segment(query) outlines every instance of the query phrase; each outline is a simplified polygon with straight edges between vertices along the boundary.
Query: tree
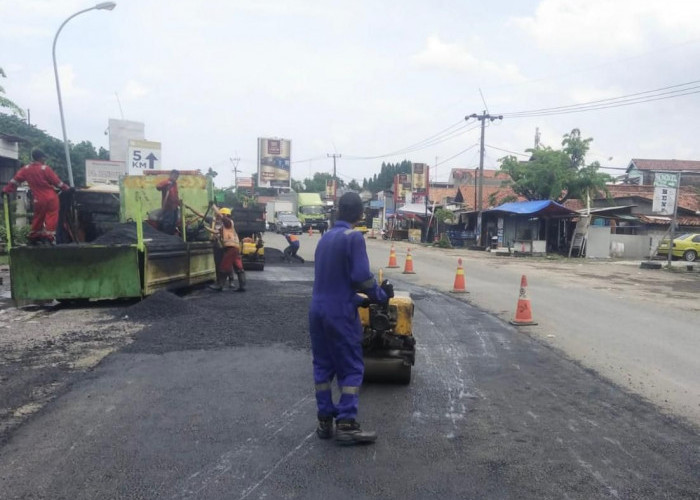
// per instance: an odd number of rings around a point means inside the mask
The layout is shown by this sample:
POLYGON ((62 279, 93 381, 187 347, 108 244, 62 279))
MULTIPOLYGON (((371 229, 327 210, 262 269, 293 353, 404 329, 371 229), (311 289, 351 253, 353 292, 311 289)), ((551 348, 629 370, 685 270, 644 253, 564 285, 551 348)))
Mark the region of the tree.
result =
MULTIPOLYGON (((25 115, 23 110, 16 104, 8 98, 4 96, 5 92, 4 88, 0 85, 0 108, 7 108, 15 114, 23 118, 25 115)), ((0 66, 0 77, 5 78, 7 77, 3 69, 0 66)))
POLYGON ((563 135, 562 150, 554 150, 550 147, 526 150, 531 156, 529 161, 521 161, 512 155, 502 159, 501 167, 511 178, 508 184, 516 194, 523 196, 530 200, 552 200, 561 203, 571 198, 583 198, 587 193, 594 194, 607 191, 605 185, 611 178, 606 174, 599 172, 600 164, 595 162, 585 166, 585 157, 593 138, 582 139, 579 129, 573 129, 571 133, 563 135))
POLYGON ((362 190, 362 186, 360 186, 358 182, 354 179, 352 179, 348 185, 348 189, 358 192, 362 190))
POLYGON ((371 179, 363 179, 363 187, 374 193, 390 189, 393 189, 395 175, 400 174, 411 174, 412 164, 409 160, 403 160, 401 163, 393 164, 382 163, 380 173, 378 174, 374 174, 371 179))
MULTIPOLYGON (((312 178, 306 178, 302 181, 292 179, 292 189, 297 192, 320 193, 326 191, 326 182, 332 180, 333 176, 329 173, 325 173, 315 172, 312 178)), ((337 183, 339 188, 344 187, 345 183, 342 179, 338 179, 337 183)))

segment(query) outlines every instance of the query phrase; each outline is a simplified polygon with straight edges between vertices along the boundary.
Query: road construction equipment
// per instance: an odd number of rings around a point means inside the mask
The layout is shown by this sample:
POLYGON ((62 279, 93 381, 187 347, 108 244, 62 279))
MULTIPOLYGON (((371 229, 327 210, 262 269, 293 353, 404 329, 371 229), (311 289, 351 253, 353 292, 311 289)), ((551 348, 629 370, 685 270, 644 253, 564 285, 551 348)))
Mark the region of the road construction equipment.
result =
POLYGON ((365 366, 364 382, 394 383, 409 384, 411 379, 411 371, 415 361, 415 341, 412 330, 412 322, 414 311, 414 305, 410 295, 404 292, 398 292, 385 304, 371 304, 367 307, 362 307, 358 309, 363 329, 363 339, 362 343, 365 366))

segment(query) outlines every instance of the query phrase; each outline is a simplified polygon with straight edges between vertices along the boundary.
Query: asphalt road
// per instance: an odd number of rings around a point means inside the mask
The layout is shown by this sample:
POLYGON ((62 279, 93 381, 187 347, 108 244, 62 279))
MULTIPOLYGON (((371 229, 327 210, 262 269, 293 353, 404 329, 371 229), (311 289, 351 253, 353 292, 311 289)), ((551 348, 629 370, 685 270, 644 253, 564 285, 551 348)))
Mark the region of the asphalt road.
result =
POLYGON ((411 386, 368 385, 362 390, 360 418, 364 426, 380 432, 376 445, 344 449, 314 436, 315 412, 306 316, 312 280, 312 265, 269 266, 263 273, 250 273, 249 293, 197 291, 184 297, 162 293, 114 313, 115 320, 148 323, 131 345, 115 352, 12 434, 0 451, 0 498, 409 498, 698 498, 700 483, 700 437, 695 428, 657 411, 656 407, 610 383, 532 337, 523 335, 496 317, 447 294, 396 279, 398 288, 410 291, 416 303, 414 329, 419 348, 411 386))

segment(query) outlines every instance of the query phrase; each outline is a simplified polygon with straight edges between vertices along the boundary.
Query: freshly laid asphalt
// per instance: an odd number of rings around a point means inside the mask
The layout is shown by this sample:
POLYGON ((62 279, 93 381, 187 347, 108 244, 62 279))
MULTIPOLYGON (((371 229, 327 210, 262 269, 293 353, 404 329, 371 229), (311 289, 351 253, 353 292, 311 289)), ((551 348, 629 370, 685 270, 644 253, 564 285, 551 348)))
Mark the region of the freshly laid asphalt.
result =
POLYGON ((410 291, 415 302, 414 332, 419 346, 410 386, 367 385, 361 395, 360 419, 364 427, 378 430, 379 438, 375 445, 348 448, 317 439, 307 320, 313 273, 312 264, 270 266, 262 273, 250 273, 247 293, 195 291, 183 297, 163 292, 115 313, 148 324, 131 344, 109 357, 16 431, 0 450, 0 498, 235 498, 401 498, 414 499, 437 498, 645 498, 700 498, 700 433, 689 424, 663 414, 640 398, 626 393, 498 319, 450 295, 399 282, 395 288, 410 291))

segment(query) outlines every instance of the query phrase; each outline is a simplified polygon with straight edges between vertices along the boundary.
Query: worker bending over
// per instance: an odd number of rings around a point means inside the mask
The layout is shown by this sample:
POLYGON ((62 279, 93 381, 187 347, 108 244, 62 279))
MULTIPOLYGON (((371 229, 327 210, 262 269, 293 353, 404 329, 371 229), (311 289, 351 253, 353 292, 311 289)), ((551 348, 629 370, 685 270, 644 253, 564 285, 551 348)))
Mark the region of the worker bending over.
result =
POLYGON ((4 194, 15 192, 18 186, 23 182, 27 182, 34 198, 34 213, 28 238, 30 244, 54 244, 59 215, 59 200, 55 188, 65 191, 73 189, 61 181, 52 169, 44 163, 46 156, 41 150, 35 148, 32 152, 33 162, 21 168, 3 189, 4 194))
POLYGON ((299 239, 296 235, 290 234, 286 234, 285 237, 289 245, 284 251, 284 258, 287 262, 291 262, 293 258, 294 259, 302 263, 305 262, 303 258, 297 255, 297 253, 300 247, 300 243, 299 239))
POLYGON ((317 434, 322 440, 333 437, 333 421, 335 417, 335 437, 339 444, 371 443, 376 440, 376 433, 363 431, 356 419, 358 408, 360 386, 363 378, 364 368, 362 345, 362 327, 357 310, 358 306, 368 306, 370 302, 386 302, 393 294, 393 286, 387 282, 378 285, 370 269, 363 235, 351 228, 363 217, 363 204, 357 193, 346 193, 339 200, 338 218, 333 227, 319 241, 315 254, 315 278, 309 315, 310 332, 313 360, 313 374, 315 383, 318 421, 317 434), (331 384, 335 377, 341 393, 338 404, 333 404, 331 384), (366 298, 357 293, 362 292, 366 298))

